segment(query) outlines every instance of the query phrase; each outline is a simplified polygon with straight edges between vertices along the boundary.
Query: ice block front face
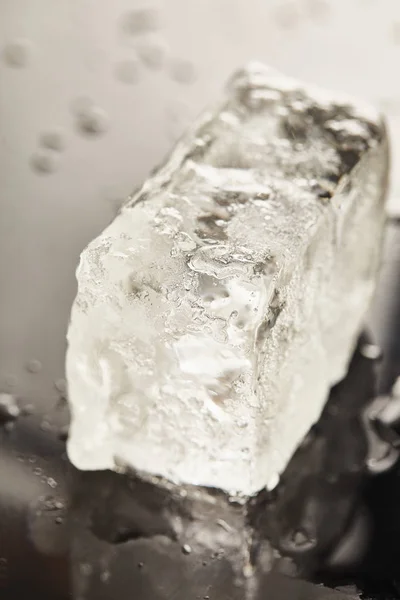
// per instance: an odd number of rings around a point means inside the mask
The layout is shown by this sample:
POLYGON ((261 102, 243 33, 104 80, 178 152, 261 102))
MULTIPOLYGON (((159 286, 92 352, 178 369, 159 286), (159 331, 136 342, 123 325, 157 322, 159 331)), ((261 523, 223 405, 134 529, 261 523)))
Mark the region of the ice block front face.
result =
POLYGON ((68 453, 76 467, 87 470, 129 467, 175 481, 216 487, 249 495, 275 483, 300 441, 318 418, 331 386, 344 376, 374 289, 384 221, 384 196, 388 167, 386 133, 377 115, 369 108, 302 86, 259 65, 251 66, 233 77, 225 100, 215 111, 205 113, 173 151, 165 165, 131 198, 111 225, 83 251, 77 272, 78 289, 68 334, 67 372, 72 416, 68 453))

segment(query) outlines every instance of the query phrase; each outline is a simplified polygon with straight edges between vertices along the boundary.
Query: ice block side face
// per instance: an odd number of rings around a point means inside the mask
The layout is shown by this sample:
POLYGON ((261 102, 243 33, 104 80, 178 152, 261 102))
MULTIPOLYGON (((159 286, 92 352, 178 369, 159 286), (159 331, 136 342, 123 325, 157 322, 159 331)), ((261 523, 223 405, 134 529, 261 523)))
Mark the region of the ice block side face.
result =
POLYGON ((77 468, 90 470, 130 468, 163 476, 173 481, 217 487, 231 493, 251 494, 274 484, 306 432, 319 417, 331 386, 344 376, 374 290, 384 222, 384 202, 388 165, 387 138, 379 117, 371 108, 303 86, 254 64, 233 77, 224 102, 214 111, 206 112, 178 144, 167 161, 126 204, 112 224, 83 251, 77 272, 78 288, 68 333, 67 373, 72 419, 67 452, 77 468))

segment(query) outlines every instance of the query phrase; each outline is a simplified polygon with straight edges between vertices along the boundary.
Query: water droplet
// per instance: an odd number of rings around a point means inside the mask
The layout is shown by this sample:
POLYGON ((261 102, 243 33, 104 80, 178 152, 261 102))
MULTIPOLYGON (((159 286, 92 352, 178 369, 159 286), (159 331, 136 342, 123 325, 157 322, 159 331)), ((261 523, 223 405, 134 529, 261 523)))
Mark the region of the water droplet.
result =
POLYGON ((35 359, 30 359, 26 364, 26 368, 30 373, 34 374, 39 373, 42 369, 42 364, 39 360, 35 359))
POLYGON ((140 569, 144 567, 144 563, 143 562, 139 562, 138 564, 138 568, 140 568, 140 569))
POLYGON ((275 10, 275 20, 277 25, 285 29, 291 29, 295 27, 298 23, 300 19, 299 9, 295 2, 288 2, 279 6, 275 10))
POLYGON ((67 394, 67 383, 65 379, 63 378, 59 378, 61 379, 56 380, 54 384, 56 389, 62 394, 64 395, 67 394))
POLYGON ((64 137, 62 132, 57 130, 50 131, 44 132, 40 135, 39 140, 40 145, 46 148, 59 152, 63 151, 65 148, 65 142, 64 137))
POLYGON ((136 84, 140 79, 140 66, 138 61, 130 59, 131 60, 124 60, 118 63, 115 68, 115 72, 117 79, 126 84, 136 84))
POLYGON ((77 126, 80 132, 89 136, 96 136, 105 132, 108 127, 108 117, 106 112, 101 108, 93 104, 81 110, 77 115, 77 126))
POLYGON ((40 429, 45 432, 48 432, 52 430, 52 426, 51 425, 48 421, 44 420, 44 422, 43 420, 40 426, 40 429))
POLYGON ((34 474, 39 476, 42 475, 43 471, 43 469, 39 467, 35 467, 33 471, 34 474))
POLYGON ((63 518, 61 517, 57 517, 55 518, 55 522, 58 526, 59 525, 63 523, 63 518))
POLYGON ((192 550, 191 546, 187 544, 186 544, 182 546, 182 552, 187 555, 191 554, 192 550))
POLYGON ((100 580, 104 583, 108 582, 111 576, 110 572, 108 571, 103 571, 100 575, 100 580))
POLYGON ((52 477, 48 477, 47 479, 47 483, 52 489, 56 488, 58 484, 57 483, 52 477))
POLYGON ((89 576, 91 575, 93 571, 93 566, 88 563, 82 563, 79 565, 79 569, 82 575, 85 576, 89 576))
POLYGON ((308 13, 313 19, 321 21, 322 20, 326 20, 330 13, 330 6, 326 0, 307 0, 306 7, 308 13))
POLYGON ((159 13, 155 7, 146 7, 144 8, 136 9, 124 15, 122 21, 122 28, 124 32, 129 35, 139 35, 158 30, 160 27, 160 17, 159 13))
POLYGON ((32 155, 30 163, 33 170, 40 174, 50 174, 56 171, 58 167, 59 161, 57 155, 53 151, 47 150, 38 150, 32 155))
POLYGON ((3 387, 5 391, 9 391, 15 388, 18 382, 18 380, 16 376, 12 374, 8 374, 4 376, 3 381, 3 387))
POLYGON ((179 83, 186 84, 193 84, 197 77, 197 72, 195 67, 193 63, 186 59, 174 59, 171 63, 170 68, 170 72, 171 78, 175 81, 179 83))
POLYGON ((17 39, 10 42, 4 47, 3 56, 5 61, 8 66, 15 68, 21 68, 26 67, 29 61, 30 48, 29 41, 21 39, 17 39))
POLYGON ((395 44, 400 44, 400 21, 394 21, 392 25, 393 36, 393 40, 395 44))
POLYGON ((306 552, 315 548, 316 544, 316 539, 310 536, 304 529, 298 529, 291 532, 287 538, 281 542, 282 549, 289 553, 301 553, 306 552))
POLYGON ((379 346, 372 344, 363 344, 360 348, 360 352, 363 357, 372 360, 377 360, 381 358, 382 356, 382 352, 379 346))
POLYGON ((165 43, 161 40, 146 40, 139 44, 136 48, 137 54, 139 58, 142 62, 147 68, 156 70, 162 68, 165 63, 166 59, 167 51, 167 47, 165 43))
POLYGON ((20 409, 17 403, 15 396, 11 394, 7 393, 0 393, 0 424, 4 424, 10 421, 14 421, 19 417, 20 413, 20 409))
POLYGON ((64 441, 63 442, 67 441, 68 437, 69 428, 68 425, 64 425, 59 431, 58 438, 59 436, 60 441, 64 441))

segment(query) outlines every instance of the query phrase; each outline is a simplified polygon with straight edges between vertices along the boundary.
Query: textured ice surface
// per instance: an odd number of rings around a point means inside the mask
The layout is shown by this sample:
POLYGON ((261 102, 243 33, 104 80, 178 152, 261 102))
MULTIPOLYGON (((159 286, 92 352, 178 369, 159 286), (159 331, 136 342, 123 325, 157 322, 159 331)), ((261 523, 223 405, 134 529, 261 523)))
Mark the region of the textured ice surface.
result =
POLYGON ((77 273, 78 289, 68 334, 67 375, 72 416, 68 452, 76 467, 87 470, 128 467, 164 476, 173 481, 213 486, 249 495, 273 483, 312 424, 318 419, 331 386, 343 377, 373 293, 380 252, 387 171, 387 143, 384 127, 374 110, 346 98, 306 87, 257 64, 240 71, 231 79, 225 99, 215 110, 204 113, 172 152, 166 163, 129 199, 113 223, 83 251, 77 273))

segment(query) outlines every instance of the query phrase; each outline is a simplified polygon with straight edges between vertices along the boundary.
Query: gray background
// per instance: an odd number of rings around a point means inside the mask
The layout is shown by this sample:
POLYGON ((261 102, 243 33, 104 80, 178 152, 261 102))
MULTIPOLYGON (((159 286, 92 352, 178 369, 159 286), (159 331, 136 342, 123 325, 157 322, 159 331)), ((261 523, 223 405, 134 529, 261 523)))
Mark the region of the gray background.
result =
POLYGON ((120 202, 141 182, 166 153, 192 117, 215 98, 231 71, 251 59, 259 59, 292 75, 333 89, 337 88, 370 99, 387 113, 393 139, 393 181, 389 207, 391 214, 400 214, 400 134, 400 0, 169 0, 149 2, 136 0, 0 0, 0 391, 9 390, 29 402, 56 401, 62 386, 66 326, 75 290, 74 272, 81 248, 111 220, 120 202))

